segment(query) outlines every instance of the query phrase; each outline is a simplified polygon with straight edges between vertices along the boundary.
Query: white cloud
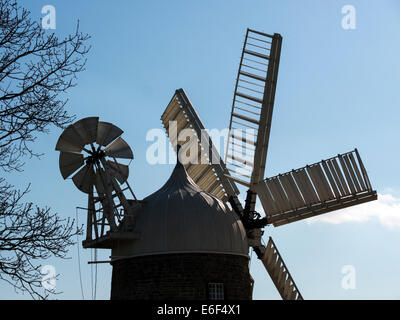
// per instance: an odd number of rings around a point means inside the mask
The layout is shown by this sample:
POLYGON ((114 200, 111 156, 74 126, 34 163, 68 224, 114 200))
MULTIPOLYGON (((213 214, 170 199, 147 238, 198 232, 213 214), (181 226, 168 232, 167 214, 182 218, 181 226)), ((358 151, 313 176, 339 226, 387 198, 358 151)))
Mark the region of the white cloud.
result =
POLYGON ((307 223, 310 224, 321 222, 336 224, 347 222, 367 222, 374 218, 377 218, 383 226, 392 229, 400 228, 400 199, 390 194, 378 194, 378 200, 358 205, 348 208, 317 216, 307 219, 307 223))

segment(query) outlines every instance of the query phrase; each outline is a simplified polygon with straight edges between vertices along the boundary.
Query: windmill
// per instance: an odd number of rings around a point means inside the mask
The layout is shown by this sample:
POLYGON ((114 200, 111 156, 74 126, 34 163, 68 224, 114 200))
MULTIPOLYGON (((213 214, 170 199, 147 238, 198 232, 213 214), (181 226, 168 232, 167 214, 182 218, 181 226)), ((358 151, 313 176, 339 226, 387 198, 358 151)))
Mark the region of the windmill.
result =
POLYGON ((266 179, 264 177, 280 57, 282 38, 279 34, 271 35, 247 28, 238 71, 232 105, 225 163, 221 158, 192 104, 182 89, 176 91, 161 118, 164 127, 175 150, 178 144, 185 143, 179 152, 184 155, 190 150, 197 150, 184 165, 189 175, 199 187, 225 202, 229 202, 242 221, 247 233, 248 241, 265 267, 282 298, 289 300, 302 300, 302 296, 287 268, 271 236, 265 246, 262 242, 263 228, 267 225, 279 226, 321 214, 377 199, 377 192, 373 190, 357 149, 301 168, 266 179), (238 197, 239 191, 236 182, 248 188, 246 199, 243 207, 238 197), (261 218, 255 209, 257 195, 260 200, 266 216, 261 218), (188 130, 193 132, 194 139, 187 140, 187 132, 180 141, 180 134, 188 130))
POLYGON ((178 298, 199 299, 212 299, 227 297, 233 299, 251 299, 253 284, 248 268, 248 248, 252 247, 263 264, 282 298, 289 300, 303 299, 271 236, 265 246, 262 239, 263 228, 268 225, 279 226, 354 205, 377 199, 357 149, 274 177, 264 178, 281 49, 282 37, 278 34, 270 35, 247 28, 237 76, 231 112, 225 162, 220 156, 212 140, 183 89, 177 89, 161 117, 161 121, 178 156, 178 163, 169 179, 162 188, 140 201, 135 196, 127 180, 129 173, 128 163, 120 162, 134 159, 132 150, 122 138, 122 130, 110 123, 102 122, 96 117, 84 118, 66 128, 57 142, 56 150, 60 151, 60 170, 64 179, 70 177, 77 188, 88 195, 86 240, 82 242, 85 248, 108 248, 112 250, 110 262, 113 268, 111 299, 136 299, 178 298), (248 189, 244 205, 240 201, 238 183, 248 189), (264 218, 255 210, 258 197, 265 212, 264 218))
POLYGON ((73 182, 78 189, 88 195, 88 207, 86 239, 83 243, 84 248, 109 248, 115 239, 134 239, 138 236, 133 232, 135 213, 140 206, 127 180, 129 173, 129 166, 120 162, 116 159, 133 159, 132 150, 121 136, 123 132, 119 127, 107 122, 101 122, 98 117, 90 117, 79 120, 65 129, 59 138, 55 149, 60 151, 59 160, 59 166, 62 177, 66 179, 71 176, 73 182))

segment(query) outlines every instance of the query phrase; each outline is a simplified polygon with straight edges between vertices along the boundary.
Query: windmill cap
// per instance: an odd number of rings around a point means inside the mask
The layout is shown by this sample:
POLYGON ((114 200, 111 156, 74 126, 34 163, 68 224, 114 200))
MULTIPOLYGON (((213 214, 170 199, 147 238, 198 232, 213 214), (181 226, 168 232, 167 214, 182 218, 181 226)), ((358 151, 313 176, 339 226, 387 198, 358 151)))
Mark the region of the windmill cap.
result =
POLYGON ((136 224, 136 231, 141 233, 140 239, 122 243, 112 250, 112 259, 148 255, 175 253, 212 253, 242 255, 248 256, 248 244, 245 230, 238 216, 224 203, 214 196, 204 191, 190 178, 182 164, 178 162, 168 180, 163 187, 143 200, 143 206, 138 216, 136 224))

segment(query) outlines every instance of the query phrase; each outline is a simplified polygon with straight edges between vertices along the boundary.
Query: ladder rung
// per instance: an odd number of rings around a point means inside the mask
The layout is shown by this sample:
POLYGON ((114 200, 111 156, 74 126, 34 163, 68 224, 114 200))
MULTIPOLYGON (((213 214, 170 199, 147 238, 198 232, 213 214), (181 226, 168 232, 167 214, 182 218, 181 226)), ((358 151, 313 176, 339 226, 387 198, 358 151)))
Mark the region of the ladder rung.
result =
POLYGON ((250 110, 246 109, 241 106, 239 106, 235 105, 234 108, 234 109, 238 109, 248 113, 250 113, 254 115, 259 117, 260 115, 260 114, 250 110))
POLYGON ((243 98, 254 101, 255 102, 262 103, 263 101, 261 99, 245 94, 237 91, 236 94, 237 95, 243 98))
POLYGON ((232 113, 232 116, 236 117, 245 121, 247 121, 257 125, 259 124, 259 121, 258 121, 254 119, 240 114, 234 113, 232 113))
POLYGON ((112 194, 112 198, 118 197, 119 194, 124 192, 125 191, 129 189, 129 187, 125 187, 123 190, 122 188, 120 192, 116 192, 112 194))
POLYGON ((260 57, 258 58, 262 58, 268 60, 269 60, 269 56, 264 54, 259 53, 254 51, 245 49, 244 52, 245 53, 255 56, 260 57))
POLYGON ((245 170, 251 173, 253 170, 246 167, 243 167, 236 164, 230 161, 225 163, 236 167, 242 169, 240 170, 245 170))
POLYGON ((240 72, 239 73, 245 76, 261 81, 265 82, 266 80, 267 79, 261 76, 257 75, 244 71, 240 70, 240 72))
POLYGON ((241 66, 241 68, 244 67, 248 68, 262 72, 267 73, 267 70, 262 69, 249 65, 242 63, 241 66))
MULTIPOLYGON (((246 136, 249 135, 250 135, 255 138, 257 138, 258 134, 254 134, 250 132, 246 131, 246 136)), ((236 127, 232 127, 231 129, 233 129, 230 131, 235 132, 237 132, 239 130, 240 133, 243 129, 240 129, 236 127)), ((253 144, 254 141, 249 142, 252 144, 253 144)))
POLYGON ((234 101, 235 103, 235 107, 236 105, 236 103, 240 103, 244 105, 252 107, 256 109, 260 110, 261 108, 252 104, 247 103, 243 101, 236 99, 236 96, 234 101))
POLYGON ((247 87, 243 85, 238 85, 238 87, 242 88, 246 90, 248 90, 259 94, 263 94, 265 93, 258 90, 248 87, 247 87))
POLYGON ((250 36, 247 37, 251 39, 252 39, 266 43, 271 44, 271 42, 269 41, 264 40, 250 36))
POLYGON ((231 137, 235 138, 233 139, 241 140, 243 142, 250 144, 254 146, 256 145, 256 142, 249 140, 248 140, 244 137, 240 137, 234 134, 231 134, 231 137))
POLYGON ((248 42, 247 41, 246 45, 253 46, 264 50, 268 50, 270 49, 262 46, 261 46, 248 42))
POLYGON ((253 131, 258 131, 258 127, 254 127, 246 124, 244 123, 238 122, 232 119, 232 123, 239 124, 237 125, 243 126, 250 129, 255 130, 253 131))
POLYGON ((275 36, 265 33, 261 32, 256 30, 250 29, 247 30, 252 33, 253 33, 266 37, 272 38, 275 36))
POLYGON ((266 63, 260 62, 253 59, 247 58, 243 58, 243 60, 248 61, 249 61, 259 64, 263 66, 267 66, 268 68, 268 64, 266 63))
POLYGON ((240 77, 239 82, 243 83, 242 82, 255 86, 262 88, 264 88, 264 86, 256 83, 254 82, 253 82, 243 79, 241 79, 240 77))
POLYGON ((229 143, 228 148, 234 148, 234 146, 236 146, 242 149, 245 149, 247 153, 248 152, 253 152, 253 153, 255 152, 255 148, 250 148, 248 144, 240 144, 235 141, 231 140, 229 143))
POLYGON ((253 163, 250 161, 244 159, 240 157, 231 155, 232 154, 228 154, 228 158, 229 158, 233 160, 237 161, 250 166, 253 166, 253 163))

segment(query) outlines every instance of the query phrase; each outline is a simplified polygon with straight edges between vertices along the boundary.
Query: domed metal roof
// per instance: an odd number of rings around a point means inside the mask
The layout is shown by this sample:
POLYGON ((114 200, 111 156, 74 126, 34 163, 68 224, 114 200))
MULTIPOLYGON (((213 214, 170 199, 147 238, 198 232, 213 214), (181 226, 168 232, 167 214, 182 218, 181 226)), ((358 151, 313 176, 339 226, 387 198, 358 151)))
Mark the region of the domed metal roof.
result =
POLYGON ((135 229, 140 233, 140 239, 121 243, 112 249, 112 259, 127 257, 171 253, 197 253, 201 252, 243 255, 248 256, 248 244, 245 230, 238 216, 220 200, 208 193, 200 189, 188 175, 183 165, 178 162, 169 179, 162 188, 144 199, 142 208, 138 216, 135 229))

